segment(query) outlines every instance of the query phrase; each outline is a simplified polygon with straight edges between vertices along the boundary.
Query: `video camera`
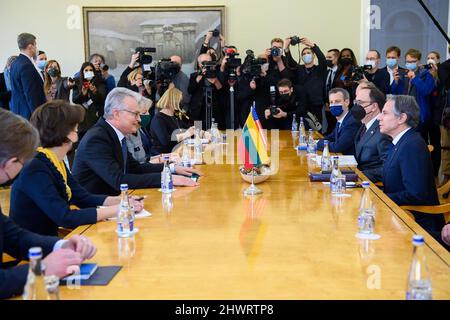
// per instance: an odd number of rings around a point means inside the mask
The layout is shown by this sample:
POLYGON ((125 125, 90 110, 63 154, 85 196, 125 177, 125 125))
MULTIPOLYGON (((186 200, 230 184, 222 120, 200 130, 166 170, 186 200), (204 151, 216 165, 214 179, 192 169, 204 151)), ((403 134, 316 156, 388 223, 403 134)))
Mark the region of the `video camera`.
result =
POLYGON ((161 82, 163 82, 168 84, 173 81, 174 77, 177 75, 180 70, 180 66, 176 63, 172 61, 169 59, 161 59, 157 64, 155 70, 156 77, 156 81, 163 83, 161 82))
POLYGON ((152 61, 153 63, 153 58, 151 54, 156 52, 156 48, 148 47, 137 47, 135 51, 139 54, 139 58, 138 56, 137 62, 139 62, 142 68, 143 80, 151 80, 151 75, 153 72, 151 65, 152 61))
POLYGON ((204 72, 201 70, 205 69, 206 70, 205 75, 207 79, 212 79, 217 78, 217 69, 216 71, 217 66, 216 62, 212 61, 206 61, 202 63, 202 69, 198 71, 201 73, 204 72))
POLYGON ((226 65, 226 73, 227 79, 232 81, 237 80, 237 73, 236 69, 242 65, 242 62, 240 58, 237 58, 239 55, 235 47, 228 47, 224 48, 224 54, 228 57, 226 65))
POLYGON ((242 65, 241 74, 242 72, 243 77, 250 81, 253 80, 260 78, 261 74, 261 68, 263 64, 267 63, 267 59, 261 58, 255 58, 254 52, 251 50, 247 50, 246 53, 247 55, 243 64, 242 65))
POLYGON ((373 70, 371 65, 365 65, 363 66, 359 66, 353 67, 348 71, 350 71, 349 74, 345 80, 350 81, 357 82, 363 79, 364 79, 364 73, 367 71, 373 70))

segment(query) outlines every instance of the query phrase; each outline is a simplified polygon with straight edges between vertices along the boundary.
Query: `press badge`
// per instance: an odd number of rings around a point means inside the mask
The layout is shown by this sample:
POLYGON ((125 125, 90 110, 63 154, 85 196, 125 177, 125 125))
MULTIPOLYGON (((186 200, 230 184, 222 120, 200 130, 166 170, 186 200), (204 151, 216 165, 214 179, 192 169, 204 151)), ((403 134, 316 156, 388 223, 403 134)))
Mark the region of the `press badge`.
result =
POLYGON ((83 105, 86 109, 90 109, 89 108, 93 103, 92 99, 89 99, 87 102, 83 103, 83 105))

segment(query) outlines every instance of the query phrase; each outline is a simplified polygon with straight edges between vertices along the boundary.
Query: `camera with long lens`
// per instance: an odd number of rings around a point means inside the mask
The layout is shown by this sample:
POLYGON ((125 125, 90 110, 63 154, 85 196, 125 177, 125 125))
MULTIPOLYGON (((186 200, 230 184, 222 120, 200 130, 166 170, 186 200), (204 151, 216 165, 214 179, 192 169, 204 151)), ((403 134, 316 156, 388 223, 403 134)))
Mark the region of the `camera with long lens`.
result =
POLYGON ((227 60, 226 67, 226 76, 229 81, 233 81, 237 80, 237 68, 241 66, 243 61, 239 58, 236 57, 240 55, 239 54, 235 47, 227 47, 224 51, 224 52, 228 58, 227 60))
POLYGON ((205 70, 205 77, 208 79, 212 79, 217 78, 217 66, 216 62, 212 61, 206 61, 202 63, 202 70, 199 71, 202 72, 205 70))
POLYGON ((277 106, 276 105, 276 90, 275 86, 270 86, 270 98, 271 104, 270 108, 271 116, 273 117, 280 113, 277 106))
POLYGON ((151 54, 156 52, 156 48, 148 47, 137 47, 135 51, 136 53, 140 53, 137 60, 140 64, 142 69, 143 78, 144 82, 146 80, 152 80, 152 78, 153 70, 151 65, 153 61, 153 58, 151 54))
POLYGON ((293 46, 297 45, 301 42, 301 38, 297 36, 292 36, 291 38, 290 36, 291 42, 289 43, 293 46))
POLYGON ((273 57, 277 57, 282 56, 283 51, 281 50, 283 49, 274 46, 274 47, 271 48, 271 56, 273 57))
POLYGON ((247 55, 241 68, 241 72, 244 78, 250 81, 255 80, 261 77, 261 73, 262 67, 263 64, 267 63, 267 59, 263 58, 255 58, 254 52, 251 50, 247 50, 246 53, 247 55))
POLYGON ((364 75, 366 71, 368 71, 372 70, 372 66, 370 65, 363 65, 365 66, 360 66, 352 67, 350 70, 349 74, 345 80, 356 82, 360 81, 360 80, 364 79, 364 75))
POLYGON ((161 96, 168 89, 169 85, 173 80, 177 74, 180 70, 180 66, 176 63, 168 59, 161 59, 157 64, 155 68, 155 77, 156 83, 160 84, 159 93, 161 96))

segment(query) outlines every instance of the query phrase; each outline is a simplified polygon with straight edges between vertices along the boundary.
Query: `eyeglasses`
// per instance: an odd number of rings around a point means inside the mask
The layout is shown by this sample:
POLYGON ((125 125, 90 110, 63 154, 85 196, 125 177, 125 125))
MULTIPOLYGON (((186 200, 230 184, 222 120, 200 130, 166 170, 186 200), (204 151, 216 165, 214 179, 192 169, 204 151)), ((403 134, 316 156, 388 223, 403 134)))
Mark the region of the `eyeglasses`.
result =
POLYGON ((136 119, 137 118, 140 118, 140 112, 138 111, 134 112, 126 109, 123 109, 119 111, 124 111, 134 115, 136 119))
POLYGON ((354 104, 359 104, 361 107, 366 108, 373 104, 375 102, 370 101, 366 101, 354 100, 354 104), (365 106, 363 106, 363 103, 369 103, 365 106))

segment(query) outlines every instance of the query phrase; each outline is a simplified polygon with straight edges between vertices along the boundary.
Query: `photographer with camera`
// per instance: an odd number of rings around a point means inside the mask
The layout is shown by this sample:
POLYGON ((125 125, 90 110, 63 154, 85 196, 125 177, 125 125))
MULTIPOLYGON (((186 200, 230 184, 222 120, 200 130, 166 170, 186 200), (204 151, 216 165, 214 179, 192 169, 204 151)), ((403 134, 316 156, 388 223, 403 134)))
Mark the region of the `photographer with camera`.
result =
POLYGON ((207 119, 206 111, 208 106, 211 108, 212 118, 217 119, 215 115, 220 115, 219 105, 218 101, 220 90, 222 90, 223 85, 218 78, 217 66, 215 62, 212 62, 211 56, 207 54, 201 54, 198 58, 198 71, 191 74, 189 82, 188 93, 191 94, 190 113, 192 121, 200 120, 202 121, 203 129, 208 131, 207 125, 211 119, 207 119))
POLYGON ((381 71, 384 75, 381 76, 386 82, 385 84, 388 88, 388 93, 395 95, 400 95, 404 94, 406 82, 405 78, 408 71, 405 69, 399 66, 399 63, 401 55, 401 49, 395 46, 392 46, 386 49, 386 67, 382 68, 381 71))
POLYGON ((434 147, 431 154, 433 165, 435 177, 438 177, 441 164, 441 132, 440 128, 442 120, 442 113, 441 103, 439 98, 442 87, 439 80, 438 71, 440 63, 440 54, 435 51, 431 51, 427 56, 427 64, 423 67, 428 70, 433 77, 435 84, 435 90, 431 94, 430 102, 431 114, 431 118, 429 132, 430 144, 434 147))
POLYGON ((218 124, 220 130, 231 129, 236 129, 240 127, 241 119, 241 107, 239 102, 237 99, 237 92, 239 92, 239 79, 241 75, 241 71, 240 71, 242 63, 240 58, 238 58, 239 54, 237 50, 234 46, 228 46, 223 49, 225 55, 220 65, 219 80, 223 84, 223 88, 221 91, 221 96, 219 100, 221 110, 223 110, 223 119, 218 118, 224 121, 219 121, 218 124), (232 106, 233 108, 233 122, 232 119, 232 106))
POLYGON ((415 49, 409 49, 405 56, 406 66, 407 70, 408 68, 406 89, 407 95, 415 97, 420 109, 420 121, 417 129, 421 134, 427 144, 431 144, 430 138, 431 114, 431 107, 430 103, 431 95, 436 87, 435 81, 430 71, 419 64, 422 56, 421 52, 415 49))
POLYGON ((44 92, 46 95, 47 101, 57 100, 63 100, 69 103, 70 93, 75 84, 75 81, 70 78, 61 76, 61 69, 59 63, 55 60, 49 60, 46 64, 44 70, 44 92))
POLYGON ((271 48, 266 49, 264 53, 267 58, 268 62, 268 67, 267 74, 268 78, 273 81, 272 85, 276 85, 276 83, 284 77, 292 80, 293 73, 286 67, 288 63, 287 58, 288 57, 283 55, 284 41, 280 38, 275 38, 271 40, 271 48))
POLYGON ((438 98, 437 107, 440 112, 441 116, 441 125, 440 129, 441 133, 442 159, 442 173, 444 176, 444 181, 441 183, 444 184, 450 180, 450 59, 439 65, 438 70, 438 98))
POLYGON ((366 56, 364 76, 368 81, 374 83, 380 90, 385 95, 389 94, 390 90, 389 82, 390 78, 389 74, 387 74, 380 69, 381 57, 380 53, 376 50, 370 50, 366 56), (370 69, 367 67, 370 66, 370 69))
POLYGON ((275 86, 276 84, 273 77, 268 76, 269 62, 268 63, 269 57, 265 54, 261 54, 256 59, 252 50, 247 50, 247 55, 240 69, 241 76, 238 81, 237 101, 240 107, 241 127, 243 127, 250 111, 250 107, 255 103, 255 108, 264 128, 268 128, 268 123, 265 117, 265 110, 268 105, 270 105, 270 86, 275 86))
POLYGON ((288 78, 289 74, 288 70, 293 70, 294 74, 293 81, 296 85, 303 87, 306 99, 306 110, 313 114, 320 126, 320 128, 313 128, 317 130, 321 130, 322 118, 322 112, 325 102, 324 95, 325 83, 327 75, 327 62, 325 56, 317 45, 306 38, 293 37, 285 39, 285 48, 286 56, 288 63, 288 67, 280 73, 288 78), (296 63, 291 54, 289 48, 292 42, 292 39, 296 40, 294 43, 302 44, 306 46, 301 52, 301 58, 305 64, 300 65, 296 63), (318 64, 316 65, 314 60, 317 56, 318 64))
POLYGON ((216 29, 212 30, 207 32, 207 33, 200 49, 199 56, 202 54, 208 54, 212 57, 212 61, 217 61, 218 63, 222 57, 218 55, 217 51, 221 52, 223 47, 225 47, 225 39, 221 33, 220 35, 220 31, 216 29), (219 46, 218 50, 215 49, 210 45, 210 43, 213 38, 219 38, 219 46))
POLYGON ((104 105, 106 97, 106 90, 103 79, 94 73, 95 68, 93 64, 89 62, 82 63, 79 73, 79 77, 74 79, 75 85, 73 89, 72 99, 73 103, 81 105, 86 109, 84 121, 79 126, 79 132, 78 134, 80 142, 84 135, 97 121, 104 113, 104 105))
POLYGON ((181 70, 182 66, 182 58, 176 55, 170 56, 170 60, 173 64, 175 73, 172 79, 172 83, 175 88, 179 89, 183 93, 182 108, 187 112, 189 112, 189 105, 191 97, 188 91, 189 83, 189 77, 181 70))
POLYGON ((297 121, 304 112, 304 106, 301 105, 302 99, 299 99, 294 91, 293 83, 288 79, 282 79, 277 83, 278 91, 278 95, 276 94, 275 87, 271 86, 270 96, 271 103, 265 111, 265 117, 268 121, 269 129, 290 130, 294 114, 296 115, 297 121))
POLYGON ((155 48, 145 48, 138 47, 135 52, 131 57, 130 63, 121 75, 116 87, 124 87, 136 92, 140 92, 143 96, 155 101, 156 86, 153 80, 154 78, 154 73, 149 64, 152 62, 151 52, 155 52, 155 48), (133 73, 131 77, 129 75, 133 73))

